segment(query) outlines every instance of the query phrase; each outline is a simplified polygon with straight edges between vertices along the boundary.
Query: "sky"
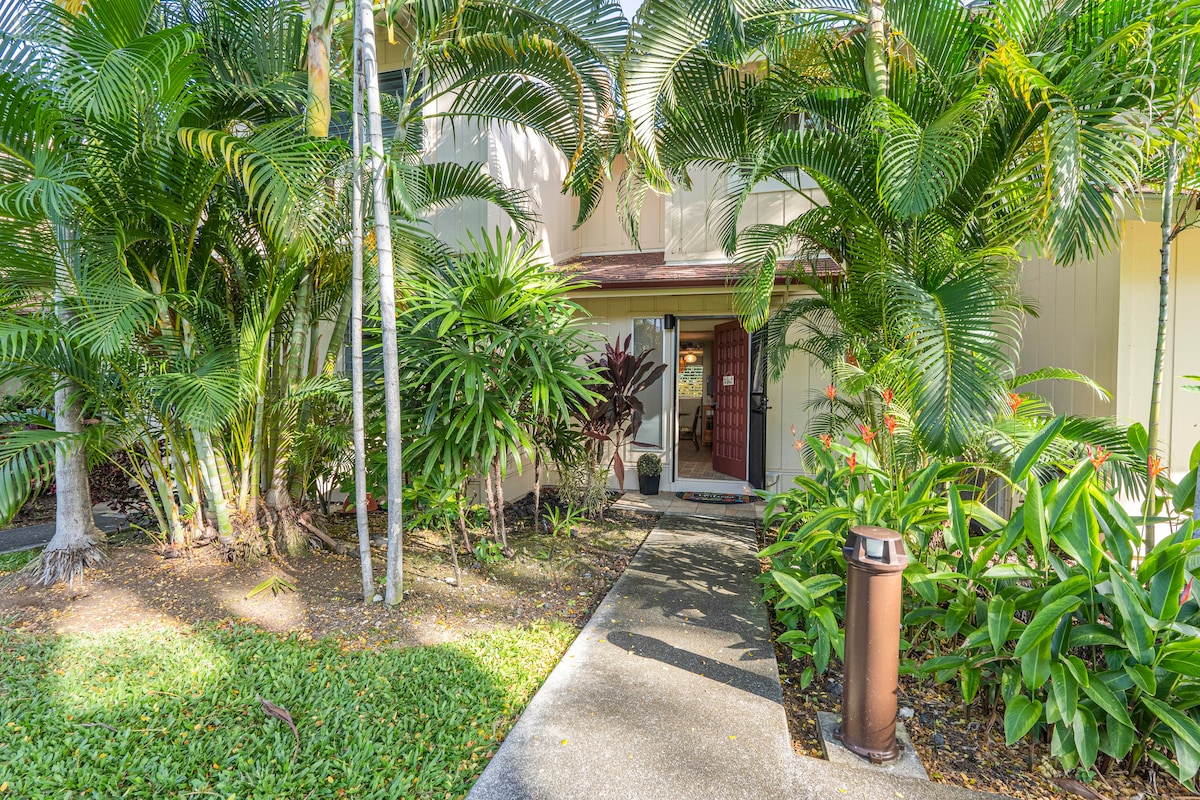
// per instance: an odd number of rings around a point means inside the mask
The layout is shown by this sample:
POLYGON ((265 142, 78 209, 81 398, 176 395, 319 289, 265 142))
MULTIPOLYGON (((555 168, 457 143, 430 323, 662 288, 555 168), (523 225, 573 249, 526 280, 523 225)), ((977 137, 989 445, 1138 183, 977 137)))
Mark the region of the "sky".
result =
POLYGON ((642 0, 621 0, 621 5, 627 17, 632 18, 633 14, 640 6, 642 0))

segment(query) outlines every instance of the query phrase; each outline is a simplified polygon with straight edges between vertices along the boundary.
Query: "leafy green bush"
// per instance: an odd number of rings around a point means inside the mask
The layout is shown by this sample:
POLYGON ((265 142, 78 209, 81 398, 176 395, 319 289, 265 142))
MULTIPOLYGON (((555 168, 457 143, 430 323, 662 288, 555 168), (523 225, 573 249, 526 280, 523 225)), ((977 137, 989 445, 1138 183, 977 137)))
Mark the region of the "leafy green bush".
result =
MULTIPOLYGON (((1098 448, 1067 473, 1043 483, 1034 468, 1065 422, 1059 417, 1023 448, 1002 478, 1024 502, 1007 521, 980 503, 978 486, 971 480, 976 465, 931 463, 912 475, 893 476, 874 462, 871 448, 859 438, 849 445, 809 440, 819 465, 814 475, 797 479, 798 489, 770 499, 765 519, 779 528, 779 541, 765 550, 773 568, 762 579, 795 654, 813 660, 802 682, 827 668, 831 650, 840 653, 845 567, 840 550, 850 525, 869 524, 893 528, 903 533, 912 559, 905 573, 906 668, 933 674, 939 681, 956 680, 966 704, 984 692, 991 703, 1005 705, 1005 735, 1010 745, 1032 736, 1045 736, 1052 754, 1066 769, 1094 767, 1101 753, 1133 770, 1149 759, 1189 786, 1200 767, 1200 606, 1192 595, 1192 574, 1200 562, 1200 525, 1174 516, 1170 490, 1156 500, 1157 520, 1178 526, 1142 558, 1140 520, 1131 516, 1099 475, 1108 453, 1098 448)), ((1195 471, 1173 491, 1180 503, 1190 504, 1195 471)))
POLYGON ((654 454, 648 453, 640 456, 636 465, 638 476, 653 477, 662 475, 662 461, 660 457, 654 454))

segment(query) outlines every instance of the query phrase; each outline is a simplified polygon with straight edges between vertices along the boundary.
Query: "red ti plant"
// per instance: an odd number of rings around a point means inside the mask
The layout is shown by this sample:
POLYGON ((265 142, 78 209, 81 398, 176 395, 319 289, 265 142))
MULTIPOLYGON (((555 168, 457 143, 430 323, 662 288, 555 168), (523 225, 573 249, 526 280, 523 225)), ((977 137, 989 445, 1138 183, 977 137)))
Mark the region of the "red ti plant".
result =
POLYGON ((650 349, 636 355, 629 351, 632 336, 626 336, 623 343, 618 335, 613 343, 606 342, 604 352, 597 357, 587 356, 587 366, 595 373, 597 380, 587 387, 598 395, 597 399, 585 404, 573 414, 580 426, 582 435, 593 443, 589 449, 597 464, 605 464, 609 457, 619 486, 623 492, 625 468, 619 452, 625 444, 634 440, 642 424, 645 406, 637 395, 658 382, 667 368, 667 364, 655 364, 650 361, 650 349), (612 455, 607 455, 611 446, 612 455))

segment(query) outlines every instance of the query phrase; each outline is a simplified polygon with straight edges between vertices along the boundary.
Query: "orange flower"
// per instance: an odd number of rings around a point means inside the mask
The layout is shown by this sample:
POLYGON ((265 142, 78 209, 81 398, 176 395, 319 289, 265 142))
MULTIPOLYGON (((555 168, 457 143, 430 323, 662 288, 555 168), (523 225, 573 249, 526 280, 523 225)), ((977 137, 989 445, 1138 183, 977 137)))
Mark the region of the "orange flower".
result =
POLYGON ((1148 459, 1148 472, 1150 481, 1154 481, 1166 468, 1162 463, 1161 458, 1154 456, 1150 456, 1148 459))
POLYGON ((885 427, 889 435, 894 435, 897 425, 897 421, 895 417, 890 415, 884 415, 883 422, 885 427))
POLYGON ((876 432, 872 430, 869 426, 860 423, 859 426, 860 432, 865 444, 870 444, 876 436, 876 432))
POLYGON ((1102 446, 1098 447, 1094 450, 1090 444, 1085 446, 1090 460, 1095 469, 1099 470, 1104 463, 1112 454, 1102 446))
POLYGON ((849 457, 847 461, 851 474, 855 469, 857 465, 857 461, 856 454, 852 453, 849 457))
POLYGON ((827 450, 831 448, 832 442, 832 436, 829 434, 825 434, 820 437, 820 439, 827 450))
POLYGON ((836 399, 836 394, 837 394, 835 385, 831 383, 826 388, 825 393, 828 399, 832 401, 836 399))
POLYGON ((796 429, 794 425, 794 424, 790 426, 790 431, 792 436, 795 437, 796 435, 796 429))
POLYGON ((1192 592, 1193 582, 1194 578, 1190 578, 1181 593, 1179 599, 1179 604, 1182 605, 1190 599, 1192 592))
POLYGON ((796 440, 793 445, 797 452, 800 452, 802 448, 802 443, 798 440, 796 440))
POLYGON ((1020 395, 1013 393, 1008 393, 1008 403, 1013 413, 1015 413, 1024 400, 1020 395))
POLYGON ((892 388, 887 388, 882 391, 882 398, 885 404, 892 404, 894 397, 894 392, 892 388))

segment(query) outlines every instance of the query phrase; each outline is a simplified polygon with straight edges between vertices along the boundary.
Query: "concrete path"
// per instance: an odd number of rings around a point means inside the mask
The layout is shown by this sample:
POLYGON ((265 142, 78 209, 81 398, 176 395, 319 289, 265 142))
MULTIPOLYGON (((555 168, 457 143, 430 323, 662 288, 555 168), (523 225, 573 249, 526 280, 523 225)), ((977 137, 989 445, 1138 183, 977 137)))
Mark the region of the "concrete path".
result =
POLYGON ((796 756, 791 748, 766 613, 754 578, 759 574, 753 528, 745 521, 719 515, 727 507, 713 506, 718 513, 708 518, 668 515, 650 536, 519 720, 469 795, 467 800, 740 800, 795 800, 799 798, 932 799, 996 797, 930 783, 900 779, 796 756))
MULTIPOLYGON (((55 522, 48 522, 23 527, 0 530, 0 554, 43 547, 51 540, 55 530, 55 522)), ((93 510, 95 520, 98 527, 108 534, 128 525, 124 515, 116 514, 108 510, 107 506, 100 505, 93 510)))

